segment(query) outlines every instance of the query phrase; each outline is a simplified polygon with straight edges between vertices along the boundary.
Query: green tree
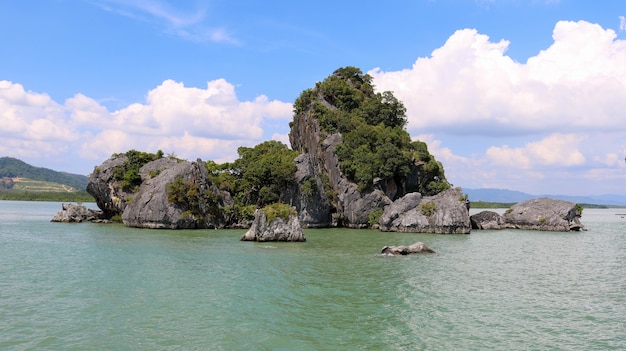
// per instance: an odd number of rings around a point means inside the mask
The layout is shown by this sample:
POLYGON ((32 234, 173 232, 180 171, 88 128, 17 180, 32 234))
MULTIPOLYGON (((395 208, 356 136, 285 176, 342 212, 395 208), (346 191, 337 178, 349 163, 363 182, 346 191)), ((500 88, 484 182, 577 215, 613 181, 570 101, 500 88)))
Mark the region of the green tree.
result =
POLYGON ((252 205, 259 207, 278 202, 285 191, 294 185, 296 168, 294 161, 299 152, 291 150, 283 143, 274 140, 264 142, 254 147, 238 147, 239 158, 233 162, 219 165, 212 161, 207 162, 207 168, 210 174, 210 178, 219 188, 230 192, 236 203, 236 207, 242 209, 246 206, 252 205))

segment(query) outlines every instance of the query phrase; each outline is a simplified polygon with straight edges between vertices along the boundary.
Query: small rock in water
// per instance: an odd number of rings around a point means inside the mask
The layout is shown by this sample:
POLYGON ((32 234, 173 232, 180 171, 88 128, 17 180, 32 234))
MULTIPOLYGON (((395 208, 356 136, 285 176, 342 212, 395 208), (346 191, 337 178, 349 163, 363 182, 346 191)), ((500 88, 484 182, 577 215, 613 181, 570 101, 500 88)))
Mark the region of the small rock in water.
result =
POLYGON ((383 247, 380 254, 387 256, 395 256, 412 254, 419 253, 435 253, 435 251, 429 248, 422 242, 417 242, 409 246, 387 246, 383 247))

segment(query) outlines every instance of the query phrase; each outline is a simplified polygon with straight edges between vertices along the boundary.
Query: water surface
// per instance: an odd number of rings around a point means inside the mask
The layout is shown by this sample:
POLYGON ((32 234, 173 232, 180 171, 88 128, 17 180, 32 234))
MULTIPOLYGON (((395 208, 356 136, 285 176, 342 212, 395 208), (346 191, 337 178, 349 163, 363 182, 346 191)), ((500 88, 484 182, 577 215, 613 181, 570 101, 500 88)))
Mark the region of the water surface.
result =
POLYGON ((613 210, 584 209, 583 222, 590 231, 577 233, 560 233, 532 231, 474 231, 469 235, 447 235, 387 233, 371 230, 326 229, 305 231, 307 243, 255 243, 238 241, 244 230, 151 230, 126 228, 120 225, 50 223, 50 219, 60 207, 60 203, 0 201, 0 350, 508 350, 625 350, 626 342, 626 221, 613 210), (437 254, 392 258, 376 256, 384 245, 407 245, 420 240, 435 250, 437 254))

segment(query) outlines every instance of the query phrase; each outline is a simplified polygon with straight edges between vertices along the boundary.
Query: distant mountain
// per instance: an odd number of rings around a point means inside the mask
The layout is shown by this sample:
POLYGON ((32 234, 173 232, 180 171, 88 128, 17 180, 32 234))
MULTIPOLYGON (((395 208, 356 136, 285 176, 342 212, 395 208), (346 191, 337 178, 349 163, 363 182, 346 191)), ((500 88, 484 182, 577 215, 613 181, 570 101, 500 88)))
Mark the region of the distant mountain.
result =
POLYGON ((497 189, 489 188, 475 189, 463 188, 463 192, 468 194, 470 201, 480 201, 506 203, 515 203, 534 198, 543 197, 547 197, 569 201, 582 204, 608 205, 613 206, 626 206, 626 196, 620 195, 601 195, 579 196, 557 195, 533 195, 521 192, 504 189, 497 189))
POLYGON ((88 180, 87 176, 56 171, 45 168, 32 166, 18 159, 10 157, 0 157, 0 178, 25 178, 38 181, 57 183, 69 186, 81 191, 85 191, 88 180))

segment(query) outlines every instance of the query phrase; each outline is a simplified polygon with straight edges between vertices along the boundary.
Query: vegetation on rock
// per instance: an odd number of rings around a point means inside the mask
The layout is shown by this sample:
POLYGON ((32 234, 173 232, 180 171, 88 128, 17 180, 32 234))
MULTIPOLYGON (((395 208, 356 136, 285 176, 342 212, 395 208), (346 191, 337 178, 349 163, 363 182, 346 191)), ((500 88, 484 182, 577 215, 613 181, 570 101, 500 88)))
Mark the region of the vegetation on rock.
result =
POLYGON ((292 206, 282 203, 273 203, 262 208, 265 213, 266 219, 268 224, 277 218, 281 218, 288 222, 290 216, 294 216, 298 214, 292 206))
POLYGON ((217 217, 223 216, 218 204, 219 199, 216 194, 209 189, 203 189, 196 183, 186 180, 181 177, 177 177, 173 182, 168 185, 166 190, 168 202, 178 206, 184 210, 184 214, 190 218, 193 218, 197 221, 201 222, 207 219, 206 216, 217 217))
POLYGON ((123 189, 127 190, 136 191, 141 184, 141 178, 139 172, 140 168, 147 163, 162 158, 164 153, 159 149, 156 154, 134 150, 130 150, 125 153, 113 155, 118 156, 125 155, 127 159, 122 166, 118 167, 114 170, 114 178, 123 189))
POLYGON ((254 219, 254 209, 259 208, 278 202, 295 183, 294 175, 296 171, 294 159, 299 153, 291 150, 284 144, 278 141, 273 140, 261 143, 252 148, 246 147, 238 148, 239 158, 231 163, 218 164, 213 161, 209 161, 205 164, 209 172, 209 179, 221 190, 229 192, 233 198, 235 203, 234 208, 227 208, 228 215, 234 221, 254 219))
POLYGON ((371 76, 354 67, 345 67, 337 70, 323 81, 316 84, 315 88, 304 90, 294 103, 294 115, 305 114, 315 116, 324 134, 341 133, 342 141, 336 150, 341 170, 346 177, 357 184, 361 191, 371 189, 376 178, 389 179, 400 179, 406 177, 411 170, 411 165, 418 163, 422 165, 423 178, 428 180, 419 184, 417 189, 411 189, 427 195, 436 194, 450 187, 445 178, 443 167, 429 152, 425 143, 418 141, 413 142, 405 128, 407 122, 406 109, 401 101, 397 100, 391 92, 375 93, 371 76))

